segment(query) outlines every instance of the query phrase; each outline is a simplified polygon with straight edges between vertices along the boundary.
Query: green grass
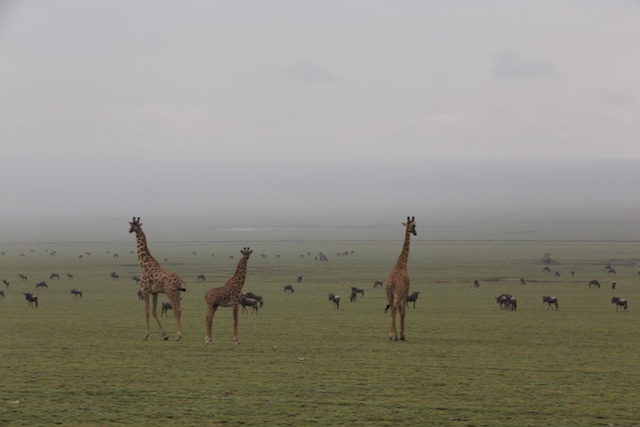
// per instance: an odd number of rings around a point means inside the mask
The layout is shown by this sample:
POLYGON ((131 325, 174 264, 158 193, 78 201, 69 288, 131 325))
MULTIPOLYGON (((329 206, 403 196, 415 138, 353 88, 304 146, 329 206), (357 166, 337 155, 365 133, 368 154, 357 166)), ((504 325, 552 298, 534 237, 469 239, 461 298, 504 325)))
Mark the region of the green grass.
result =
POLYGON ((640 244, 619 242, 547 243, 432 243, 417 241, 412 244, 409 268, 413 290, 422 291, 415 310, 408 308, 406 342, 388 342, 389 316, 382 313, 386 304, 383 289, 372 289, 373 280, 385 280, 401 249, 400 241, 209 243, 149 243, 152 253, 186 281, 188 288, 182 301, 184 339, 176 342, 173 315, 161 319, 171 339, 165 342, 152 322, 152 336, 145 343, 143 304, 138 301, 132 275, 139 273, 132 240, 127 243, 2 246, 5 256, 0 257, 0 277, 12 281, 0 303, 1 339, 0 426, 65 425, 141 425, 282 426, 323 425, 384 426, 413 425, 462 426, 640 426, 640 396, 639 331, 640 279, 636 274, 640 244), (241 246, 253 247, 245 289, 264 295, 265 304, 258 314, 240 314, 240 345, 233 345, 231 309, 219 309, 213 323, 214 344, 204 345, 204 294, 208 288, 221 285, 234 273, 241 246), (29 310, 21 292, 32 289, 37 280, 46 280, 51 289, 38 292, 41 307, 29 310), (517 296, 518 312, 500 311, 494 298, 504 291, 517 296), (542 272, 542 253, 553 252, 561 278, 542 272), (615 294, 629 299, 629 312, 616 312, 609 299, 615 294), (604 265, 610 261, 617 271, 618 290, 612 291, 604 265), (348 302, 349 286, 364 286, 366 295, 355 303, 348 302), (542 303, 542 295, 557 295, 561 310, 549 311, 542 303), (330 291, 342 295, 341 309, 336 311, 326 297, 330 291), (74 300, 68 291, 74 286, 83 289, 84 300, 74 300), (310 256, 323 251, 331 262, 319 263, 310 256), (602 289, 588 289, 587 281, 596 278, 603 283, 602 289), (297 289, 294 295, 283 294, 283 285, 290 283, 297 289), (356 251, 351 257, 336 257, 343 250, 356 251), (47 279, 52 271, 62 274, 59 281, 47 279), (120 281, 108 278, 112 270, 120 273, 120 281), (18 273, 28 274, 28 282, 20 283, 18 273), (200 273, 207 275, 207 283, 195 281, 200 273), (73 281, 66 279, 67 270, 76 274, 73 281), (520 276, 527 278, 527 286, 519 286, 520 276), (474 278, 482 283, 479 289, 472 288, 474 278), (59 255, 51 257, 46 250, 56 249, 59 255), (303 284, 294 281, 303 274, 303 284))

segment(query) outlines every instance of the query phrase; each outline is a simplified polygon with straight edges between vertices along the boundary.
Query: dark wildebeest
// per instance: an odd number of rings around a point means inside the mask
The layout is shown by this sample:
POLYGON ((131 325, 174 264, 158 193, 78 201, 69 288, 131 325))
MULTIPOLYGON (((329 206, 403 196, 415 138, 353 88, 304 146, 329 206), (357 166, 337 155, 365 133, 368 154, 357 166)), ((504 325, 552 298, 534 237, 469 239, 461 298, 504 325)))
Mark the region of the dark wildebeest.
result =
POLYGON ((333 302, 335 308, 339 309, 340 297, 337 295, 331 293, 330 292, 328 300, 333 302))
POLYGON ((616 289, 617 282, 616 281, 612 281, 611 287, 612 289, 616 289))
POLYGON ((413 293, 407 296, 406 299, 406 305, 408 306, 410 302, 413 302, 413 307, 415 310, 415 305, 418 298, 420 292, 413 292, 413 293))
POLYGON ((560 272, 556 271, 555 273, 555 277, 560 277, 560 272))
POLYGON ((480 286, 480 284, 478 280, 476 279, 475 279, 473 284, 474 288, 479 288, 480 286))
POLYGON ((83 296, 82 291, 79 289, 71 289, 70 293, 74 296, 74 299, 79 297, 80 298, 84 297, 83 296))
POLYGON ((301 275, 297 276, 297 282, 300 283, 302 282, 303 278, 303 277, 304 276, 301 275))
POLYGON ((552 305, 554 305, 556 310, 560 309, 559 308, 558 305, 558 301, 556 297, 552 296, 543 296, 543 305, 544 303, 548 304, 548 309, 550 309, 552 305))
POLYGON ((167 300, 166 300, 162 302, 161 312, 161 316, 167 316, 168 309, 169 310, 173 309, 172 308, 171 302, 167 300))
POLYGON ((48 288, 47 284, 43 281, 40 281, 36 283, 35 286, 36 289, 41 288, 48 289, 48 288))
POLYGON ((362 298, 364 295, 364 290, 363 288, 355 287, 351 287, 352 292, 355 292, 357 294, 361 294, 362 298))
POLYGON ((197 276, 197 281, 204 281, 202 282, 206 281, 206 279, 204 275, 205 274, 201 274, 197 276))
POLYGON ((10 282, 8 280, 4 279, 3 280, 3 284, 8 288, 10 286, 10 282))
POLYGON ((589 286, 590 289, 592 285, 596 287, 600 288, 600 284, 598 280, 591 280, 591 282, 590 280, 588 284, 589 286))
POLYGON ((50 278, 50 280, 54 279, 54 278, 59 280, 59 278, 60 278, 58 273, 51 273, 50 278))
POLYGON ((20 277, 21 281, 26 281, 28 280, 26 275, 22 274, 19 274, 19 279, 20 277))
POLYGON ((288 292, 293 293, 295 292, 293 286, 289 284, 284 286, 284 292, 286 293, 288 292))
POLYGON ((261 308, 263 305, 263 297, 250 291, 248 293, 247 291, 244 295, 248 298, 254 299, 258 301, 261 308))
POLYGON ((350 296, 350 302, 355 302, 357 298, 357 292, 354 290, 352 290, 350 296))
POLYGON ((139 283, 141 280, 142 279, 138 276, 133 276, 132 279, 137 283, 139 283))
POLYGON ((520 278, 520 285, 524 285, 522 286, 526 285, 526 282, 524 278, 520 278))
POLYGON ((619 308, 623 308, 623 311, 626 311, 628 307, 627 301, 626 299, 615 296, 611 298, 611 303, 615 303, 616 305, 616 310, 617 312, 619 308))
POLYGON ((28 305, 30 308, 34 306, 34 304, 36 309, 38 306, 38 298, 36 295, 29 292, 26 293, 23 293, 25 296, 26 301, 28 301, 28 305))
POLYGON ((551 272, 550 268, 547 266, 546 265, 543 269, 544 272, 551 272))
POLYGON ((382 281, 376 280, 373 285, 374 288, 381 287, 383 287, 384 283, 382 281))
POLYGON ((69 280, 72 280, 74 277, 73 273, 67 272, 67 276, 69 280))
POLYGON ((0 298, 4 299, 5 297, 4 290, 0 290, 0 298))
POLYGON ((138 295, 138 299, 142 301, 144 299, 142 290, 138 290, 137 295, 138 295))
POLYGON ((242 308, 242 312, 247 312, 248 314, 248 309, 245 307, 252 307, 252 313, 256 313, 257 315, 259 305, 259 301, 257 299, 251 298, 250 298, 245 295, 240 301, 240 304, 242 308))
POLYGON ((119 277, 118 273, 114 272, 113 271, 110 275, 111 278, 114 279, 119 279, 119 277))
POLYGON ((497 297, 496 298, 497 303, 500 307, 500 309, 503 309, 508 308, 508 301, 511 296, 512 295, 506 294, 502 294, 497 297))

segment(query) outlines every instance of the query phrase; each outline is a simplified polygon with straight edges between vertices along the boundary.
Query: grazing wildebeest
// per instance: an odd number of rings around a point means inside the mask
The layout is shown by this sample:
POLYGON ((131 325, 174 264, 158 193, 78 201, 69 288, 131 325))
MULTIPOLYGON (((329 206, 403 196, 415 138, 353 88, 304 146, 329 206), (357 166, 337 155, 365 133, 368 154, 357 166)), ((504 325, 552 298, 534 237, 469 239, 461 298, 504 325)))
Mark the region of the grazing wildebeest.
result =
POLYGON ((337 295, 331 293, 330 292, 328 300, 333 302, 335 308, 339 309, 340 297, 337 295))
POLYGON ((34 306, 34 304, 36 309, 38 306, 38 298, 36 295, 29 292, 25 292, 27 293, 23 293, 25 297, 26 301, 28 301, 28 305, 30 308, 34 306))
POLYGON ((115 253, 111 256, 114 258, 119 258, 119 257, 118 253, 115 253))
POLYGON ((295 292, 293 287, 291 287, 293 286, 289 284, 284 286, 284 290, 285 294, 287 292, 293 293, 295 292))
POLYGON ((560 272, 556 271, 555 273, 555 277, 560 277, 560 272))
POLYGON ((600 284, 598 280, 591 280, 591 282, 590 280, 588 284, 589 286, 590 289, 592 285, 596 287, 600 288, 600 284))
POLYGON ((520 285, 524 285, 522 286, 526 285, 526 282, 524 278, 520 278, 520 285))
POLYGON ((560 309, 559 308, 558 305, 558 301, 556 297, 552 296, 543 296, 543 305, 544 303, 548 304, 548 309, 550 309, 552 305, 554 305, 556 310, 560 309))
POLYGON ((115 272, 112 272, 110 275, 111 278, 114 279, 119 279, 119 274, 115 272))
POLYGON ((3 280, 3 284, 8 288, 10 284, 10 282, 8 280, 4 279, 3 280))
POLYGON ((406 297, 406 304, 408 307, 409 303, 409 302, 413 302, 413 307, 415 310, 415 305, 418 298, 420 292, 414 292, 406 297))
POLYGON ((170 301, 166 300, 162 302, 161 312, 161 316, 167 316, 167 314, 168 310, 172 309, 172 306, 170 301))
POLYGON ((501 309, 507 309, 513 311, 517 310, 517 299, 511 295, 509 294, 504 294, 504 293, 497 297, 496 296, 496 300, 501 309))
POLYGON ((374 281, 373 287, 375 288, 379 287, 383 287, 384 283, 381 281, 378 280, 374 281))
POLYGON ((59 278, 60 278, 58 273, 51 273, 50 278, 50 280, 54 279, 54 278, 59 280, 59 278))
POLYGON ((615 296, 611 298, 611 303, 615 303, 616 305, 616 310, 617 312, 619 308, 623 308, 623 311, 626 311, 628 307, 627 301, 626 299, 615 296))
POLYGON ((245 297, 257 300, 261 308, 263 305, 263 297, 250 291, 248 292, 244 293, 245 297))
POLYGON ((473 284, 474 288, 479 288, 480 286, 480 284, 478 280, 476 279, 475 279, 473 284))
POLYGON ((204 274, 201 274, 197 276, 197 281, 204 281, 202 282, 206 281, 206 276, 205 278, 204 274))
POLYGON ((76 288, 77 289, 71 289, 70 293, 74 296, 74 299, 79 298, 77 297, 82 298, 83 296, 82 292, 81 290, 76 288))
POLYGON ((72 280, 74 277, 73 273, 67 272, 67 276, 69 280, 72 280))
POLYGON ((240 304, 242 308, 242 312, 247 312, 248 314, 248 309, 245 307, 252 307, 252 313, 257 313, 258 311, 259 303, 258 299, 250 298, 245 295, 240 301, 240 304))
POLYGON ((297 278, 297 282, 300 283, 302 282, 303 278, 302 274, 301 276, 300 274, 297 278))
POLYGON ((36 283, 35 286, 36 289, 41 288, 48 289, 48 288, 47 284, 43 281, 40 281, 36 283))
POLYGON ((22 274, 19 274, 19 279, 20 277, 21 281, 26 281, 28 280, 26 275, 22 274))
POLYGON ((362 298, 364 295, 364 288, 354 287, 352 285, 351 290, 354 292, 358 294, 361 294, 362 298))
POLYGON ((543 269, 544 272, 551 272, 550 268, 547 266, 546 265, 543 269))
POLYGON ((133 276, 132 279, 137 283, 139 283, 141 280, 142 279, 138 276, 133 276))
POLYGON ((611 274, 616 275, 616 273, 615 269, 612 269, 612 268, 608 270, 608 274, 611 274))

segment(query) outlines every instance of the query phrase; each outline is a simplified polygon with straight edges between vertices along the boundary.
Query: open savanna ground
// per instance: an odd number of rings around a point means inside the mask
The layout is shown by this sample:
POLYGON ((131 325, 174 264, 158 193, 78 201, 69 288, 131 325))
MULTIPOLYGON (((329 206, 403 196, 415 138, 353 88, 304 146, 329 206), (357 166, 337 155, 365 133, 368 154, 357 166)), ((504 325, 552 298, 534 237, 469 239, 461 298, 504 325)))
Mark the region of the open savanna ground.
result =
POLYGON ((171 339, 163 342, 156 324, 148 341, 144 341, 144 310, 131 276, 139 274, 133 235, 130 242, 2 245, 0 277, 11 282, 0 302, 0 426, 65 425, 209 425, 213 426, 324 425, 394 426, 405 425, 486 426, 640 426, 640 306, 640 243, 605 241, 432 241, 416 239, 412 244, 409 265, 412 290, 421 292, 415 308, 408 308, 406 342, 389 342, 384 290, 372 288, 375 280, 385 280, 401 250, 401 241, 251 241, 250 231, 238 242, 162 243, 149 236, 150 251, 165 267, 180 274, 189 289, 182 297, 184 339, 176 342, 173 315, 161 319, 171 339), (243 245, 253 248, 244 289, 263 295, 265 303, 258 314, 240 313, 239 345, 233 345, 231 309, 219 309, 213 323, 213 345, 204 345, 205 291, 222 284, 234 273, 243 245), (518 311, 500 310, 494 298, 505 291, 518 297, 518 311), (39 280, 47 282, 49 290, 38 290, 39 308, 29 309, 22 292, 32 291, 39 280), (628 312, 617 312, 610 299, 614 294, 629 300, 628 312), (542 295, 558 296, 560 311, 548 310, 542 302, 542 295), (542 254, 550 252, 558 264, 551 265, 552 273, 543 273, 542 254), (350 286, 364 287, 365 295, 349 303, 350 286), (328 302, 328 292, 342 296, 340 310, 328 302), (81 288, 84 299, 73 299, 70 288, 81 288), (329 263, 314 260, 319 251, 329 256, 329 263), (596 278, 604 285, 599 290, 586 284, 596 278), (294 295, 282 292, 286 283, 295 286, 294 295), (618 274, 609 276, 604 266, 610 263, 618 274), (52 272, 60 273, 60 280, 49 280, 52 272), (196 281, 198 274, 206 275, 206 283, 196 281), (29 280, 21 282, 17 275, 26 274, 29 280))

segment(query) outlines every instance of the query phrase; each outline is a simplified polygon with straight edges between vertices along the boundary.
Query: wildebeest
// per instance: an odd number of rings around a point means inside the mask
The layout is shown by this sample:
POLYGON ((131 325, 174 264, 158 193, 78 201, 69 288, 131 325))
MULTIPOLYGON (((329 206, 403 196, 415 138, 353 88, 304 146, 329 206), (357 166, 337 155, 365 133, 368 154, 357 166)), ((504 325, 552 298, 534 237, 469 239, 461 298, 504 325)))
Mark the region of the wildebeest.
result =
POLYGON ((352 290, 350 296, 350 302, 355 302, 357 298, 357 294, 355 290, 352 290))
POLYGON ((201 274, 197 276, 197 281, 204 281, 202 282, 206 281, 206 279, 204 275, 205 274, 201 274))
POLYGON ((263 297, 250 291, 248 292, 244 293, 245 297, 254 299, 258 301, 261 308, 263 305, 263 297))
POLYGON ((73 273, 67 272, 67 275, 68 279, 72 280, 74 277, 73 273))
POLYGON ((142 301, 144 298, 142 290, 139 290, 137 291, 138 299, 142 301))
POLYGON ((247 312, 248 314, 248 311, 246 307, 252 307, 252 313, 257 313, 258 311, 259 303, 258 299, 250 298, 245 295, 240 301, 240 304, 242 308, 242 312, 247 312))
POLYGON ((132 279, 137 283, 139 283, 141 280, 142 279, 138 276, 134 276, 136 275, 132 276, 132 279))
POLYGON ((420 293, 421 292, 413 292, 413 293, 407 296, 406 299, 406 305, 408 306, 410 302, 413 302, 413 307, 415 310, 415 305, 417 300, 420 293))
POLYGON ((479 288, 480 286, 480 284, 478 280, 476 279, 475 279, 473 284, 474 288, 479 288))
POLYGON ((28 280, 27 276, 23 274, 19 274, 19 279, 20 277, 21 281, 26 281, 28 280))
POLYGON ((611 288, 615 290, 616 288, 617 283, 616 281, 612 281, 611 288))
POLYGON ((554 305, 556 310, 560 309, 559 308, 558 305, 558 301, 556 297, 552 296, 543 296, 543 305, 544 303, 548 304, 548 309, 550 309, 552 305, 554 305))
POLYGON ((167 314, 168 310, 172 309, 172 306, 170 301, 166 300, 162 302, 161 312, 161 316, 167 316, 167 314))
POLYGON ((112 272, 110 275, 111 278, 114 279, 119 279, 119 274, 115 272, 112 272))
POLYGON ((375 281, 374 282, 373 287, 375 288, 379 287, 383 287, 383 285, 384 285, 382 281, 377 280, 375 281))
POLYGON ((40 281, 36 283, 35 286, 36 289, 41 288, 48 289, 48 285, 43 281, 40 281))
POLYGON ((298 276, 297 277, 297 282, 300 283, 303 281, 303 277, 304 276, 300 275, 298 276))
POLYGON ((615 296, 611 298, 611 303, 615 303, 616 305, 616 310, 617 312, 619 308, 623 308, 623 311, 626 311, 628 307, 627 301, 626 299, 615 296))
POLYGON ((10 286, 10 282, 8 280, 4 279, 3 280, 3 284, 8 288, 10 286))
POLYGON ((59 280, 59 278, 60 278, 58 273, 51 273, 49 280, 50 278, 50 280, 54 279, 54 278, 59 280))
POLYGON ((333 302, 335 308, 339 309, 340 297, 337 295, 331 293, 330 292, 328 300, 333 302))
POLYGON ((589 284, 589 289, 592 285, 599 288, 600 288, 600 284, 598 280, 591 280, 590 282, 589 280, 588 286, 589 284))
POLYGON ((524 278, 520 278, 520 285, 524 285, 522 286, 526 285, 526 282, 524 278))
POLYGON ((4 299, 5 297, 4 290, 0 290, 0 298, 4 299))
POLYGON ((295 292, 293 286, 289 284, 284 286, 284 290, 285 294, 287 292, 293 293, 295 292))
POLYGON ((547 266, 546 265, 543 269, 544 272, 551 272, 550 268, 547 266))
POLYGON ((507 309, 513 311, 517 310, 517 299, 511 295, 509 294, 501 294, 500 296, 496 297, 496 300, 501 309, 507 309))
POLYGON ((351 288, 352 292, 355 292, 357 294, 361 294, 362 298, 364 295, 364 290, 363 288, 355 287, 352 286, 351 288))
POLYGON ((38 306, 38 298, 36 295, 29 292, 25 292, 27 293, 23 293, 25 297, 26 301, 28 301, 28 305, 30 308, 34 306, 34 304, 36 309, 38 306))
POLYGON ((74 296, 74 299, 79 297, 80 298, 84 297, 81 290, 76 288, 77 289, 71 289, 70 293, 74 296))

